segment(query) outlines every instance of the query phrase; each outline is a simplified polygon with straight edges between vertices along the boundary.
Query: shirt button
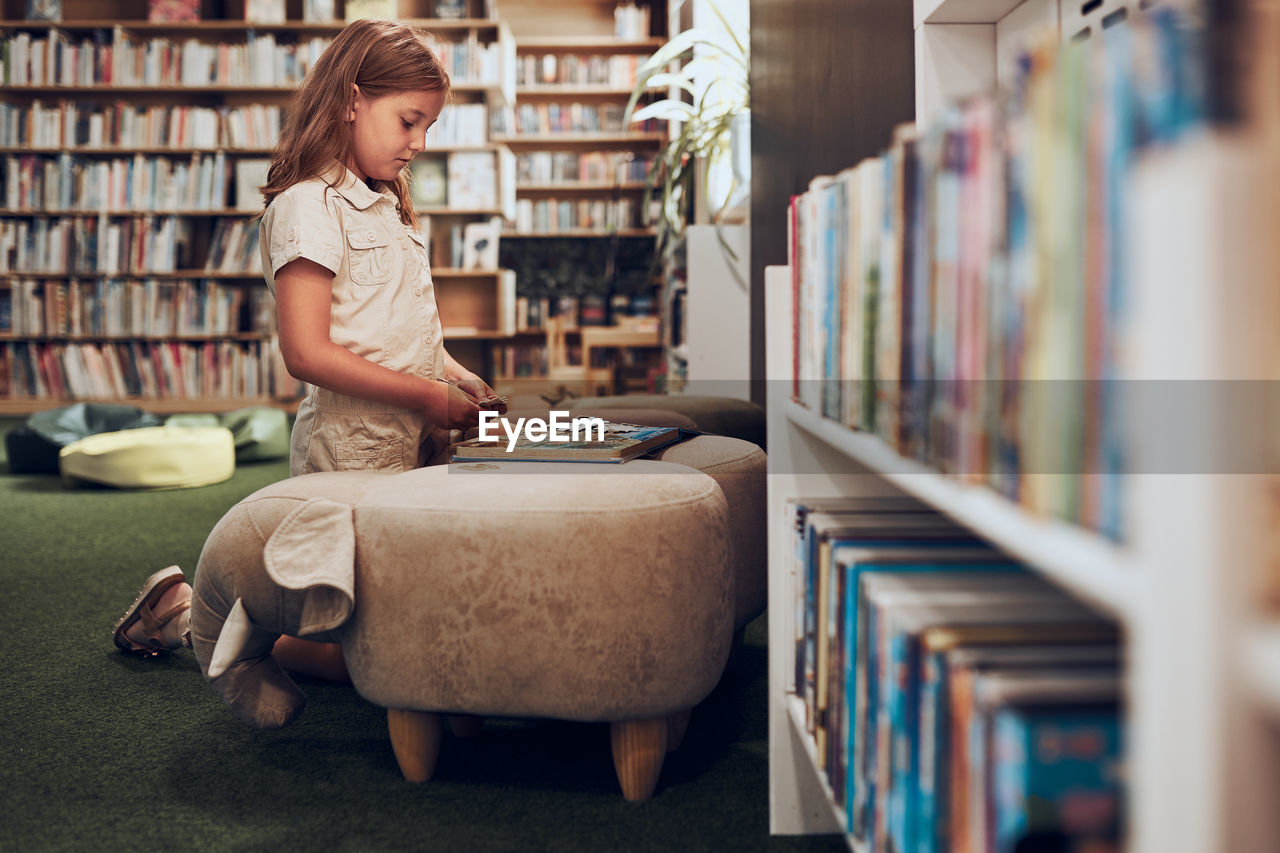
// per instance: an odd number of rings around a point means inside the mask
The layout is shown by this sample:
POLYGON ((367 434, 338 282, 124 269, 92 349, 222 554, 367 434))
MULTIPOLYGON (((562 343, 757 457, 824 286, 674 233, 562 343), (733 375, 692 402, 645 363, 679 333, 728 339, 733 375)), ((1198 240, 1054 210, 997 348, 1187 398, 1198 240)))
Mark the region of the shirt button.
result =
POLYGON ((367 236, 367 237, 371 242, 375 237, 375 236, 374 232, 370 231, 367 236))

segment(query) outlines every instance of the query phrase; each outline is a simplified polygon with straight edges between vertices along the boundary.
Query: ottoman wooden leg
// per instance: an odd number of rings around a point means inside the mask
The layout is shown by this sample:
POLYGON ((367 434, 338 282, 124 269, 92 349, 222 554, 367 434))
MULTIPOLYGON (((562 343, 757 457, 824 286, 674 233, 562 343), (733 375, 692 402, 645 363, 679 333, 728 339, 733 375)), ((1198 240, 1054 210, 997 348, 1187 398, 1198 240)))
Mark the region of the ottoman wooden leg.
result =
POLYGON ((676 751, 681 746, 691 718, 691 709, 686 709, 667 716, 667 735, 666 752, 676 751))
POLYGON ((666 716, 655 718, 615 722, 611 723, 611 743, 615 769, 626 800, 635 801, 647 799, 653 793, 665 757, 668 725, 666 716))
POLYGON ((440 714, 400 709, 388 709, 388 728, 393 749, 404 778, 411 782, 425 782, 432 776, 438 758, 442 732, 442 720, 440 714))

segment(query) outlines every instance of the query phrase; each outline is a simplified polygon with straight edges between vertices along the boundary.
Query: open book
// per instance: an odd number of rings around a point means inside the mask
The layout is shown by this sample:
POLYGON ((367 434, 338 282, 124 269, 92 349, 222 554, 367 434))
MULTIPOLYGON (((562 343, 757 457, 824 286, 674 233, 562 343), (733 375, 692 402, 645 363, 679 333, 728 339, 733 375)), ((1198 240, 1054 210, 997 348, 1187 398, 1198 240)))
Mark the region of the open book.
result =
POLYGON ((577 441, 533 441, 523 431, 513 440, 504 432, 497 441, 487 441, 476 438, 465 441, 455 446, 451 461, 538 461, 616 463, 625 462, 687 437, 698 434, 696 431, 674 427, 655 427, 605 421, 604 440, 597 440, 599 433, 592 429, 590 440, 582 439, 582 432, 577 441))

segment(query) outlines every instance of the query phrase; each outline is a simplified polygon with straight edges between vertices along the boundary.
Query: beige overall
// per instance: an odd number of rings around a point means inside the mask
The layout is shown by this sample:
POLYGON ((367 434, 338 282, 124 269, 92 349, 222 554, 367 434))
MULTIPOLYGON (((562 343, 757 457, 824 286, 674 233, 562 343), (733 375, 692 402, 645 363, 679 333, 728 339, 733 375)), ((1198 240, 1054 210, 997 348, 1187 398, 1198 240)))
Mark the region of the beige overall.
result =
MULTIPOLYGON (((344 348, 396 372, 436 379, 444 377, 444 348, 427 253, 421 237, 397 218, 395 197, 389 190, 375 191, 337 164, 328 175, 295 184, 272 200, 260 223, 260 250, 266 282, 274 297, 276 271, 296 258, 307 258, 334 273, 331 293, 330 340, 344 348)), ((323 471, 356 470, 402 471, 423 465, 447 448, 449 432, 428 423, 423 413, 342 395, 313 386, 301 403, 291 437, 290 467, 292 475, 323 471)))

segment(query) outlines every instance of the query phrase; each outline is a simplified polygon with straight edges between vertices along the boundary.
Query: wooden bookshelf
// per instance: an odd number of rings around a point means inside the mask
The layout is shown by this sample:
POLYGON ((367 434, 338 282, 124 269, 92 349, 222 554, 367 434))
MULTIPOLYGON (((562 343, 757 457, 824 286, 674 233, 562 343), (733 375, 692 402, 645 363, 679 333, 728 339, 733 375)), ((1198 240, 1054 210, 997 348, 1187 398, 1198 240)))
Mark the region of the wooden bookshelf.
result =
MULTIPOLYGON (((14 18, 0 20, 0 29, 37 31, 58 30, 73 32, 112 29, 118 26, 126 30, 149 34, 202 35, 239 35, 247 29, 263 32, 330 35, 335 34, 347 25, 346 21, 319 22, 287 21, 282 24, 210 19, 193 22, 155 22, 133 19, 68 19, 61 22, 36 21, 14 18)), ((474 30, 483 33, 493 34, 501 24, 497 20, 481 19, 397 18, 401 23, 421 27, 433 32, 465 32, 474 30)))
POLYGON ((603 132, 597 133, 527 134, 505 135, 494 135, 492 142, 510 146, 535 146, 539 147, 560 146, 580 147, 586 145, 620 146, 624 147, 635 146, 658 145, 666 140, 662 133, 614 133, 603 132))
MULTIPOLYGON (((1275 611, 1280 499, 1274 460, 1260 460, 1258 473, 1171 472, 1152 463, 1141 440, 1125 480, 1126 532, 1122 543, 1010 501, 985 485, 967 483, 904 456, 879 437, 849 429, 792 400, 794 327, 791 268, 768 266, 763 291, 769 447, 769 638, 770 818, 773 834, 844 833, 843 810, 832 804, 799 701, 786 685, 794 678, 794 603, 785 502, 794 497, 910 495, 935 508, 1114 620, 1123 633, 1126 809, 1123 849, 1136 853, 1280 849, 1280 825, 1273 804, 1280 781, 1280 630, 1275 611)), ((1280 224, 1280 204, 1256 187, 1275 185, 1280 169, 1275 147, 1240 131, 1212 129, 1143 156, 1127 185, 1132 227, 1126 246, 1126 315, 1135 325, 1126 339, 1126 367, 1138 381, 1280 380, 1280 291, 1274 286, 1280 258, 1274 235, 1280 224)), ((1088 4, 1034 0, 915 0, 916 121, 927 124, 950 100, 987 90, 1002 81, 1008 59, 1047 23, 1067 40, 1125 7, 1131 17, 1148 4, 1109 0, 1088 4)), ((1204 443, 1228 441, 1223 413, 1203 413, 1204 443)), ((845 834, 848 849, 863 853, 865 846, 845 834)))
POLYGON ((558 193, 563 192, 588 193, 608 193, 616 191, 636 191, 645 190, 646 184, 642 181, 614 182, 573 182, 531 183, 517 184, 517 192, 528 193, 558 193))
MULTIPOLYGON (((227 18, 187 23, 155 23, 144 20, 147 5, 133 0, 63 0, 63 22, 22 21, 23 0, 0 0, 0 33, 5 39, 20 33, 37 40, 61 33, 75 43, 98 32, 121 33, 138 46, 152 39, 167 39, 178 45, 192 39, 203 44, 244 44, 250 34, 272 37, 279 46, 332 37, 347 25, 345 21, 264 23, 237 20, 243 9, 242 0, 232 0, 226 7, 227 18)), ((81 77, 65 79, 78 85, 57 85, 46 77, 42 84, 5 85, 6 100, 21 107, 41 99, 46 109, 65 98, 92 105, 118 99, 147 106, 247 107, 258 103, 279 108, 295 90, 296 85, 134 83, 84 85, 81 77)), ((433 270, 441 316, 455 334, 478 340, 501 338, 512 333, 514 307, 510 274, 500 270, 462 270, 436 263, 433 270)), ((473 17, 446 20, 422 17, 431 8, 428 0, 401 0, 402 21, 428 29, 441 46, 477 44, 497 52, 498 78, 483 83, 455 76, 454 92, 462 103, 503 104, 514 99, 514 83, 507 75, 514 53, 508 26, 500 19, 473 17)), ((213 218, 250 223, 261 211, 227 206, 234 197, 234 175, 228 175, 228 198, 203 209, 136 206, 130 209, 0 209, 0 228, 19 220, 42 225, 57 217, 81 221, 103 217, 118 223, 150 217, 175 217, 195 221, 190 250, 197 265, 204 259, 209 221, 213 218)), ((223 154, 233 164, 237 158, 269 156, 269 146, 235 147, 199 139, 191 147, 68 144, 0 147, 0 156, 100 158, 143 156, 172 159, 223 154)), ((214 280, 225 288, 263 289, 260 271, 213 272, 189 268, 163 272, 143 270, 96 271, 7 270, 0 273, 0 290, 16 292, 14 282, 35 280, 40 292, 46 283, 91 282, 106 280, 214 280)), ((227 343, 268 353, 274 341, 272 336, 242 331, 223 335, 169 336, 163 338, 49 335, 0 335, 0 345, 13 349, 45 344, 74 347, 135 342, 192 345, 227 343)), ((508 215, 507 205, 496 208, 423 208, 419 214, 447 224, 508 215)), ((261 402, 257 400, 138 401, 151 409, 171 411, 211 411, 261 402)), ((487 152, 501 158, 507 148, 488 140, 472 145, 440 145, 429 139, 426 157, 462 152, 487 152)), ((0 400, 0 410, 10 415, 68 403, 62 399, 34 400, 15 392, 14 399, 0 400)), ((481 11, 481 0, 469 0, 472 13, 481 11)), ((279 81, 286 78, 269 75, 254 79, 279 81)))
POLYGON ((252 406, 268 406, 282 409, 290 413, 296 413, 300 399, 278 399, 267 397, 247 397, 230 399, 165 397, 160 398, 61 399, 33 398, 0 399, 0 416, 20 416, 82 402, 92 402, 134 405, 154 414, 163 415, 194 413, 222 413, 252 406))
POLYGON ((580 229, 576 230, 545 232, 503 232, 503 238, 522 239, 592 238, 631 237, 652 237, 655 232, 651 229, 627 229, 614 231, 602 230, 589 230, 580 229))

